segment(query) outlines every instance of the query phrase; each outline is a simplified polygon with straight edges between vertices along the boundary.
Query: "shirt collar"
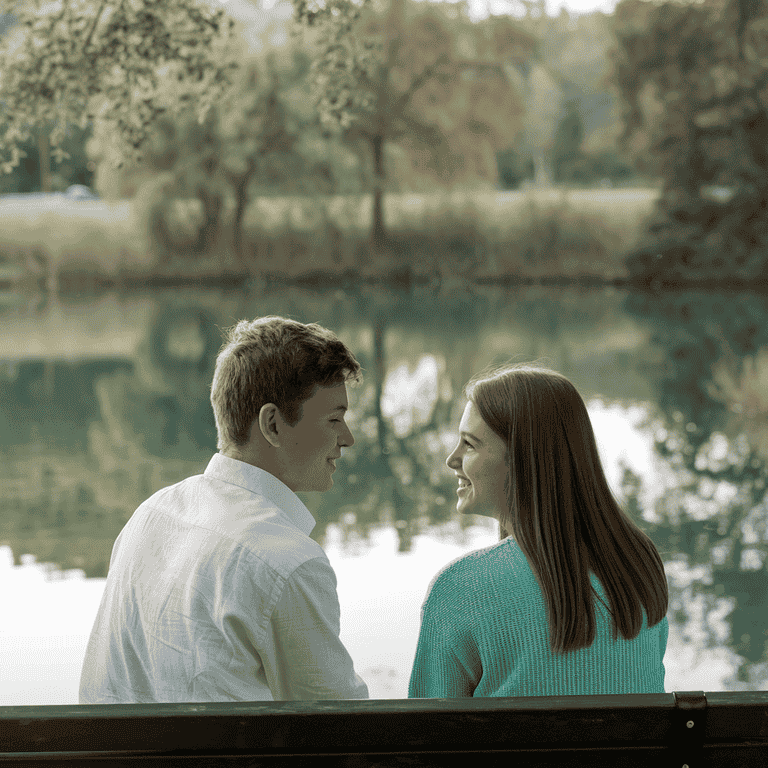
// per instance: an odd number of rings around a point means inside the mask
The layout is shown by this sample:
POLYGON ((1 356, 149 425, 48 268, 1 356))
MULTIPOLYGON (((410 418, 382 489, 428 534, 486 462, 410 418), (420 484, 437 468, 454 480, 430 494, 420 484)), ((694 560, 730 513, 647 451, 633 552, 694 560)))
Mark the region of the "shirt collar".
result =
POLYGON ((207 466, 204 475, 244 488, 255 494, 266 497, 287 514, 290 519, 305 535, 309 535, 317 523, 309 510, 292 490, 272 474, 256 466, 217 453, 212 457, 207 466))

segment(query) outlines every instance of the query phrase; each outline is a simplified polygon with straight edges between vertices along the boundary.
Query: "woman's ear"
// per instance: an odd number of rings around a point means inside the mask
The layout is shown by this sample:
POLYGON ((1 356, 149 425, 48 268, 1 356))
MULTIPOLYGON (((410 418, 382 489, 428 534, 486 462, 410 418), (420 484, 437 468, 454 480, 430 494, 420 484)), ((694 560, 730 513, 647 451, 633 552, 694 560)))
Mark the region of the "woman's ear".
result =
POLYGON ((278 421, 280 417, 279 411, 276 405, 272 403, 267 403, 261 407, 258 418, 258 423, 262 436, 274 447, 280 447, 280 438, 278 421))

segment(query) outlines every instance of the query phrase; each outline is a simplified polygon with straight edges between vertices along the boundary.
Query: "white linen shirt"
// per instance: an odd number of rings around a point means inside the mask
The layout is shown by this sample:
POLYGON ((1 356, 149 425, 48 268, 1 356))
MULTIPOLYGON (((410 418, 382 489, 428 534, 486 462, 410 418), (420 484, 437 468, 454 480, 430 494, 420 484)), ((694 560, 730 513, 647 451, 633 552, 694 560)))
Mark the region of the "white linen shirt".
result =
POLYGON ((340 610, 334 572, 322 547, 308 536, 316 522, 307 508, 287 486, 266 471, 216 453, 203 473, 157 492, 138 507, 115 541, 104 592, 86 650, 79 691, 80 704, 112 703, 367 699, 369 694, 340 638, 340 610))

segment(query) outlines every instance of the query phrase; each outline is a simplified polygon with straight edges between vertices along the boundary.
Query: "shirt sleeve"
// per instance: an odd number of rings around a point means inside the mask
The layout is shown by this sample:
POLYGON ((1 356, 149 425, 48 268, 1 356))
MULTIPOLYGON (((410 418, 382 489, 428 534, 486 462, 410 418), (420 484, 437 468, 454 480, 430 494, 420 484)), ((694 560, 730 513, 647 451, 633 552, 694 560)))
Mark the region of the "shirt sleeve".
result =
POLYGON ((475 644, 467 633, 463 632, 454 620, 449 607, 436 604, 427 598, 422 608, 421 626, 408 691, 408 698, 447 698, 472 697, 482 675, 482 668, 475 644))
POLYGON ((316 558, 299 565, 287 580, 271 617, 269 628, 273 653, 263 660, 267 680, 275 700, 312 700, 367 699, 369 695, 367 685, 354 671, 352 659, 340 639, 340 607, 337 594, 335 573, 327 560, 316 558))

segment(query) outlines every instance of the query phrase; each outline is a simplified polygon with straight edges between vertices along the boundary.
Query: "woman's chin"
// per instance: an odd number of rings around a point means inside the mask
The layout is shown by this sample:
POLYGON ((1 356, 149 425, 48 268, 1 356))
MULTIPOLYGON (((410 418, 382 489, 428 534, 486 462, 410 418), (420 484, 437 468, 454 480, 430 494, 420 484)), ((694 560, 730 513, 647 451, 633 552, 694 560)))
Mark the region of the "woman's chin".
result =
POLYGON ((466 504, 459 500, 456 507, 458 513, 465 515, 475 515, 493 518, 497 520, 498 516, 494 510, 478 507, 474 507, 470 504, 466 504))

